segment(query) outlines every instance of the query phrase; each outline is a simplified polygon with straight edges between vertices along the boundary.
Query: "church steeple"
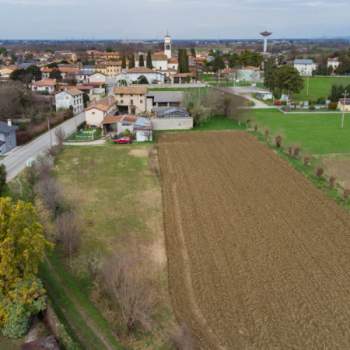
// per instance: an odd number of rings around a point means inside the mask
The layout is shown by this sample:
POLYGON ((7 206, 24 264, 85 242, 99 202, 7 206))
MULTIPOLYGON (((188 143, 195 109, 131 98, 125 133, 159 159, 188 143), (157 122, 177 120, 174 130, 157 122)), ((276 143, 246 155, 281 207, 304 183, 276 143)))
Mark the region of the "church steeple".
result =
POLYGON ((164 39, 164 53, 167 57, 169 60, 172 56, 172 40, 167 30, 167 33, 164 39))

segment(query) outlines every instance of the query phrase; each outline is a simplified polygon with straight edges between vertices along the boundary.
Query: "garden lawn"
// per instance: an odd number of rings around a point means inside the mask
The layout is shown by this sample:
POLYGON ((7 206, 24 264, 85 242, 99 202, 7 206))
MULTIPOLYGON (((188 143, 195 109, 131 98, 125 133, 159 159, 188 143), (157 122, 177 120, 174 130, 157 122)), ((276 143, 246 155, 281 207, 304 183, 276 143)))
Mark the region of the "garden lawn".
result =
POLYGON ((302 101, 315 101, 319 98, 328 98, 331 92, 332 85, 341 85, 345 86, 350 85, 350 77, 309 77, 309 97, 307 94, 307 78, 304 78, 304 88, 300 93, 295 95, 295 99, 302 101))
POLYGON ((284 139, 284 143, 289 145, 296 144, 300 145, 303 150, 315 154, 344 153, 350 153, 350 116, 348 113, 345 118, 345 126, 343 130, 340 127, 341 114, 319 114, 315 113, 295 114, 284 114, 278 110, 272 109, 262 110, 257 109, 250 111, 248 115, 258 123, 261 127, 269 129, 272 135, 281 134, 284 139))
POLYGON ((222 130, 239 129, 244 129, 244 125, 242 124, 241 126, 237 124, 237 122, 227 118, 228 117, 222 116, 214 116, 207 121, 194 128, 193 130, 198 131, 222 130))

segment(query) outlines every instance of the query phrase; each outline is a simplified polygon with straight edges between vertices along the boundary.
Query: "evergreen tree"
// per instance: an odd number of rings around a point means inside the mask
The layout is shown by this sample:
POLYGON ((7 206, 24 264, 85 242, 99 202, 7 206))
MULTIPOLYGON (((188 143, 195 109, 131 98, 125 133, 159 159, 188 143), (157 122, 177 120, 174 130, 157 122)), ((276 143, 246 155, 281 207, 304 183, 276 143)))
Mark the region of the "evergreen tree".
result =
POLYGON ((130 69, 135 67, 135 58, 134 54, 131 54, 129 57, 128 64, 128 68, 130 69))
POLYGON ((122 69, 126 69, 127 66, 126 62, 126 58, 124 54, 122 57, 122 69))
POLYGON ((189 62, 188 58, 187 49, 179 49, 178 52, 178 57, 179 65, 178 67, 179 73, 188 73, 189 71, 189 62))
POLYGON ((139 57, 139 65, 140 67, 144 67, 144 56, 141 54, 139 57))
POLYGON ((152 69, 153 69, 152 56, 152 55, 151 51, 148 51, 146 60, 146 64, 147 68, 152 69))

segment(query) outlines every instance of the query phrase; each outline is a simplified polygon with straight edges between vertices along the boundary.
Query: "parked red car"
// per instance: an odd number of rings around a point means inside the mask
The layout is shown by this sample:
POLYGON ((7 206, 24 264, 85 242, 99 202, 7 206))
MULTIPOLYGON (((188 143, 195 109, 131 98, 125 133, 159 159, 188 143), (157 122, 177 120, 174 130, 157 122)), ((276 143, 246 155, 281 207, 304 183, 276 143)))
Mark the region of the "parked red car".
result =
POLYGON ((117 144, 131 144, 132 142, 132 138, 127 136, 123 137, 117 138, 112 138, 112 141, 117 144))

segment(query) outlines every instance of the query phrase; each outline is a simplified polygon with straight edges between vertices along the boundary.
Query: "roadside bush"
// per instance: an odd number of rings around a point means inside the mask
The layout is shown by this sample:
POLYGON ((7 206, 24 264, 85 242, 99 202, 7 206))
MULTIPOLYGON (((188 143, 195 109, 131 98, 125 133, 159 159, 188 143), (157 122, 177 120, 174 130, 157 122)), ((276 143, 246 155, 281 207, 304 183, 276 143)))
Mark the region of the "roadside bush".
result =
POLYGON ((311 159, 311 157, 309 156, 304 156, 303 161, 304 165, 306 166, 310 165, 311 159))
POLYGON ((269 129, 265 129, 264 133, 265 139, 267 142, 269 140, 269 136, 270 132, 269 129))
POLYGON ((329 185, 332 190, 335 186, 336 184, 336 178, 335 176, 331 176, 329 179, 329 185))
POLYGON ((290 146, 288 148, 288 154, 291 158, 293 155, 293 148, 294 147, 290 146))
POLYGON ((317 167, 316 171, 316 175, 319 179, 320 178, 322 177, 324 173, 324 169, 321 167, 317 167))
POLYGON ((257 132, 258 132, 258 126, 256 123, 254 126, 254 131, 257 132))
POLYGON ((283 140, 281 135, 279 135, 275 137, 275 144, 277 148, 281 148, 282 146, 282 142, 283 140))
POLYGON ((333 111, 337 110, 338 107, 338 103, 336 102, 332 102, 328 104, 328 109, 333 111))
POLYGON ((302 149, 298 146, 294 146, 293 149, 293 157, 295 158, 299 158, 301 150, 302 149))

